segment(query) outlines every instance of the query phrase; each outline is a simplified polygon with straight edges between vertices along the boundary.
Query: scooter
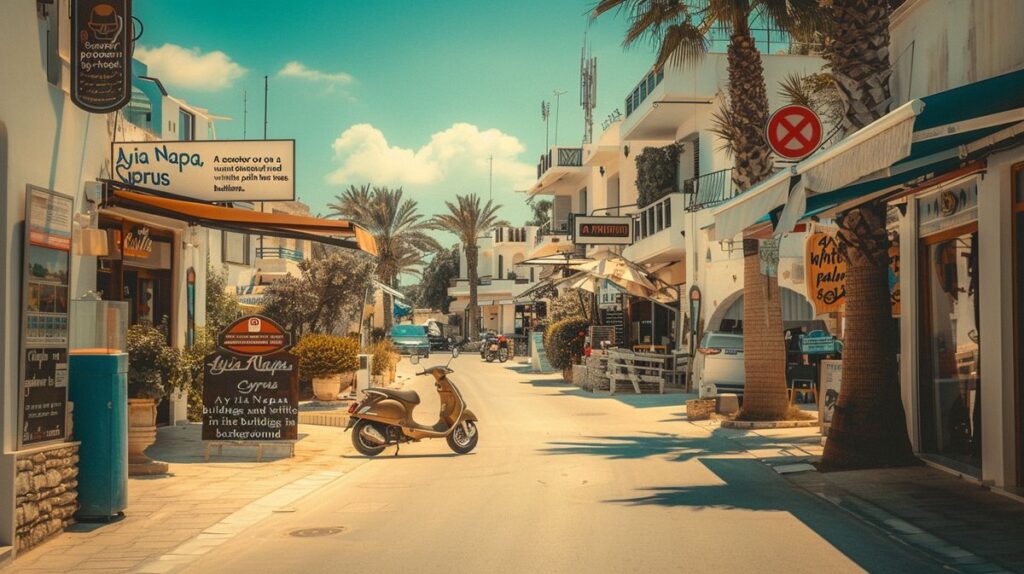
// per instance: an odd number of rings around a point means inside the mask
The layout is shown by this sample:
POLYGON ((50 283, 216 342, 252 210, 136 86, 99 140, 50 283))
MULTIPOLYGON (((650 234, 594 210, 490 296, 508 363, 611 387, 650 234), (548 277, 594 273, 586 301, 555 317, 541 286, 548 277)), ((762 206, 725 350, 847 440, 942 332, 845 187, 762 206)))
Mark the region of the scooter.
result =
MULTIPOLYGON (((448 364, 424 368, 418 375, 432 374, 441 400, 439 419, 433 426, 420 425, 413 420, 413 410, 420 401, 419 394, 412 390, 399 390, 384 388, 371 388, 364 390, 365 398, 349 407, 349 423, 345 430, 352 430, 352 442, 357 451, 366 456, 375 456, 383 452, 388 445, 396 445, 395 456, 402 443, 419 441, 426 438, 445 438, 450 448, 457 454, 467 454, 474 449, 478 441, 477 417, 467 406, 460 392, 446 376, 454 371, 449 366, 450 362, 460 354, 459 346, 454 346, 448 364)), ((414 354, 409 359, 414 364, 419 364, 419 356, 414 354)))

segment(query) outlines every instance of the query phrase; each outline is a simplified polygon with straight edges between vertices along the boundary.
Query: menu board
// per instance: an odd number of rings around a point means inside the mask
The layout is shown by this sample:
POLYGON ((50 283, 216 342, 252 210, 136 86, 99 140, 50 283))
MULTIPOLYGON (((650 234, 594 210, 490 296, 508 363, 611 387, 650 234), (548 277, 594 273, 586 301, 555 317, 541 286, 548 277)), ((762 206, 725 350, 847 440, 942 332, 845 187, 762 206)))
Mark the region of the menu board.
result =
POLYGON ((71 99, 76 106, 90 113, 106 113, 118 110, 129 102, 131 95, 131 61, 132 37, 134 32, 131 0, 72 0, 70 8, 71 12, 70 42, 71 48, 71 99))
POLYGON ((69 279, 71 258, 73 198, 29 185, 26 195, 26 211, 22 300, 20 396, 20 445, 24 446, 65 439, 68 370, 69 318, 69 279))
POLYGON ((287 351, 268 355, 243 355, 221 350, 206 357, 204 373, 202 439, 226 441, 257 441, 296 440, 298 419, 298 359, 287 351))

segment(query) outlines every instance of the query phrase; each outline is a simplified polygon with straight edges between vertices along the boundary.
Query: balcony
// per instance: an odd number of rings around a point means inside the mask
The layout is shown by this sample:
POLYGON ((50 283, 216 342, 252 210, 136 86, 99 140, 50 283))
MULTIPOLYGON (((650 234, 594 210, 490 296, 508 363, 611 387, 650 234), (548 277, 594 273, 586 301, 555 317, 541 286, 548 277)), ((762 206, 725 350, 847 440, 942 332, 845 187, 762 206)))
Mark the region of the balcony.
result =
POLYGON ((633 216, 635 242, 624 249, 623 256, 632 261, 643 264, 673 262, 683 259, 685 252, 685 239, 683 235, 683 221, 680 215, 687 196, 680 192, 673 192, 648 205, 633 216))
POLYGON ((590 172, 591 168, 583 164, 583 147, 559 147, 551 147, 547 154, 541 156, 537 166, 537 181, 529 191, 530 196, 540 193, 554 194, 562 184, 569 185, 564 189, 575 191, 574 186, 583 181, 584 177, 590 172))
POLYGON ((291 249, 283 247, 259 247, 257 250, 257 259, 281 259, 296 262, 302 262, 305 256, 301 250, 291 249))
POLYGON ((689 203, 686 207, 686 211, 695 212, 707 208, 717 206, 734 197, 740 193, 732 179, 732 169, 725 169, 685 181, 682 185, 682 191, 690 197, 689 203))

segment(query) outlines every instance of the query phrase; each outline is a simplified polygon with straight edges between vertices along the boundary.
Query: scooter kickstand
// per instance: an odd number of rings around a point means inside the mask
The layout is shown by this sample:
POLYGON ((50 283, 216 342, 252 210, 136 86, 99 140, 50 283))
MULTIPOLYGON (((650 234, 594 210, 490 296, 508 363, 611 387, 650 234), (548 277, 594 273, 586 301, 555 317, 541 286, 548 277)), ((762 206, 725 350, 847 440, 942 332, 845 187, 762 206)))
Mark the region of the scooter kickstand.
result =
POLYGON ((398 456, 400 449, 400 443, 396 442, 396 448, 395 452, 393 456, 398 456))

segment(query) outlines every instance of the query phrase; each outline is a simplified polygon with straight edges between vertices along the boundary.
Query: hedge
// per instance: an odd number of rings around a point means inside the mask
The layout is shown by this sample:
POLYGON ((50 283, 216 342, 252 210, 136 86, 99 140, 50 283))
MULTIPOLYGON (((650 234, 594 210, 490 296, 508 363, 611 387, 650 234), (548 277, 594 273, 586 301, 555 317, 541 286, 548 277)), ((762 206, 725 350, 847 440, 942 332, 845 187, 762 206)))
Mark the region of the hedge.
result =
POLYGON ((585 333, 589 326, 589 321, 579 317, 570 317, 553 323, 547 329, 544 336, 544 343, 549 363, 555 369, 564 370, 579 362, 583 354, 584 338, 580 336, 580 332, 585 333))

